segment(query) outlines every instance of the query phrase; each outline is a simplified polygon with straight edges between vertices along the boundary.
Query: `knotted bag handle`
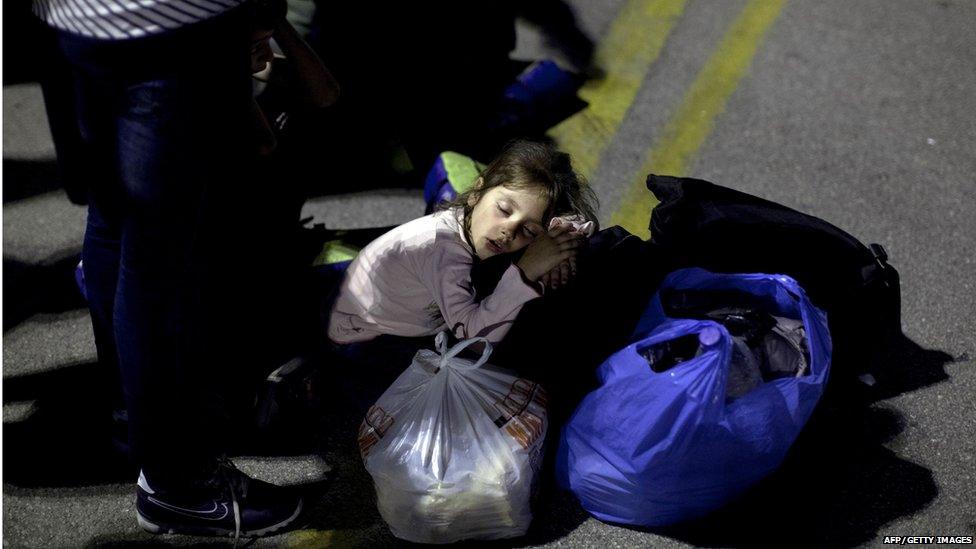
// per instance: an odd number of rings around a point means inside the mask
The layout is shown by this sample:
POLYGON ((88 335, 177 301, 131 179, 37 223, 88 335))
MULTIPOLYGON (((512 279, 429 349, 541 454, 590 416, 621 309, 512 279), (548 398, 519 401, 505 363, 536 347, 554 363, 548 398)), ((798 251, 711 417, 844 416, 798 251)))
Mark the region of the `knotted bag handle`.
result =
POLYGON ((472 370, 479 368, 487 362, 492 352, 493 348, 490 342, 485 337, 477 337, 468 339, 460 342, 449 349, 447 347, 447 332, 443 331, 438 333, 435 339, 435 344, 437 351, 441 356, 439 369, 444 369, 453 358, 458 354, 471 345, 478 342, 484 342, 485 347, 480 358, 471 365, 452 365, 451 367, 455 369, 472 370))

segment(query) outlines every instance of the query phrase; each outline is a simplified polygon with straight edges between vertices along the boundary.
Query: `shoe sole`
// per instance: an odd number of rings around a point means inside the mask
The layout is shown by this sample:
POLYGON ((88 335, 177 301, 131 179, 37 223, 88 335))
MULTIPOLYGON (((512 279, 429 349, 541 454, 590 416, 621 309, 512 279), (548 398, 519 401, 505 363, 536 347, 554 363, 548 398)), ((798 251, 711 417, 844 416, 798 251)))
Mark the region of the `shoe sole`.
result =
MULTIPOLYGON (((137 519, 139 526, 148 532, 155 534, 179 534, 209 536, 234 536, 236 532, 223 528, 208 528, 204 527, 190 528, 183 526, 175 526, 162 523, 154 523, 137 511, 137 519)), ((301 499, 296 509, 290 517, 278 523, 264 528, 240 532, 240 537, 262 537, 281 530, 295 521, 303 510, 303 503, 301 499)))

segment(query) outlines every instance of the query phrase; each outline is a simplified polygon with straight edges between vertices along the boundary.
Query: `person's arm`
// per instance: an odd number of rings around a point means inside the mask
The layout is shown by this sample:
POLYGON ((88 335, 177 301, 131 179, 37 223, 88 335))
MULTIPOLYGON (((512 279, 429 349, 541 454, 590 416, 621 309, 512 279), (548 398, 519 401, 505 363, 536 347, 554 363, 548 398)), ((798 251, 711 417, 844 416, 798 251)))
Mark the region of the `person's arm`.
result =
POLYGON ((273 38, 286 57, 293 63, 293 67, 300 81, 298 83, 305 106, 312 108, 328 107, 336 102, 339 96, 339 84, 315 52, 304 40, 286 19, 282 19, 275 27, 273 38))
POLYGON ((539 278, 564 260, 574 256, 581 239, 569 231, 569 226, 561 226, 538 238, 528 247, 517 264, 511 264, 502 276, 492 293, 477 303, 471 277, 472 262, 469 252, 459 246, 449 245, 438 247, 427 262, 424 280, 433 294, 448 329, 458 338, 484 337, 493 343, 500 342, 510 329, 517 315, 525 303, 542 295, 542 286, 539 282, 539 278))
POLYGON ((526 302, 541 296, 541 287, 527 281, 518 267, 513 264, 504 272, 493 293, 478 302, 471 279, 472 261, 468 252, 459 246, 446 246, 432 253, 423 267, 424 282, 432 294, 447 327, 458 339, 477 337, 484 337, 494 344, 502 340, 509 330, 518 313, 526 302))

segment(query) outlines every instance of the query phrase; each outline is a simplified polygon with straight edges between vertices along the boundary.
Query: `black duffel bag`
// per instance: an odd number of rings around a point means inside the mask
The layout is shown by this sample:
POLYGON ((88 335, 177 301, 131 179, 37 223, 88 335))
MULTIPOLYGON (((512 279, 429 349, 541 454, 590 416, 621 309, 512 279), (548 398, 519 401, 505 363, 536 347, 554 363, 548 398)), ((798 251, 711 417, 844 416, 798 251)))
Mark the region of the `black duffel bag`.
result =
POLYGON ((701 180, 650 174, 647 178, 646 185, 661 203, 652 210, 650 222, 651 241, 667 251, 677 265, 702 267, 715 272, 764 272, 790 275, 802 285, 813 303, 827 312, 834 350, 833 377, 850 378, 870 372, 887 343, 900 334, 900 285, 898 271, 887 263, 887 253, 880 244, 865 245, 848 233, 825 221, 767 200, 701 180))

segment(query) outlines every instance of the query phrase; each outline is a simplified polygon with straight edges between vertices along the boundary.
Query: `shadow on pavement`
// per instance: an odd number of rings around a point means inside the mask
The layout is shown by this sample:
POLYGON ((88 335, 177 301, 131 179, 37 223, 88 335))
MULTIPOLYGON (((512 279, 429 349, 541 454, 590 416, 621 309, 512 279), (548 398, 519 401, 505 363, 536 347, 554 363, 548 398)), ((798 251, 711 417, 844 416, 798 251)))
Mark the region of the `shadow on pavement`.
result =
POLYGON ((58 164, 52 160, 18 160, 3 158, 3 167, 4 182, 3 189, 3 204, 58 190, 62 187, 58 164))
POLYGON ((130 485, 137 474, 128 463, 123 449, 113 446, 112 397, 106 388, 113 386, 108 375, 95 362, 64 366, 55 370, 4 379, 4 405, 16 402, 33 402, 27 416, 19 421, 4 422, 3 470, 5 489, 9 486, 17 488, 80 487, 122 482, 130 485))
POLYGON ((5 332, 37 313, 55 313, 87 307, 75 280, 75 269, 80 259, 80 253, 73 253, 61 258, 34 265, 8 258, 3 258, 3 331, 5 332))
POLYGON ((902 414, 879 403, 883 399, 934 384, 947 379, 944 366, 953 360, 950 355, 941 351, 923 349, 902 334, 885 354, 885 369, 877 374, 878 385, 847 390, 830 387, 818 409, 794 445, 781 468, 735 502, 705 518, 654 532, 685 542, 702 546, 778 546, 788 540, 789 545, 817 547, 853 547, 872 541, 882 526, 901 517, 908 516, 930 505, 939 493, 931 470, 903 459, 884 446, 906 428, 902 414))

